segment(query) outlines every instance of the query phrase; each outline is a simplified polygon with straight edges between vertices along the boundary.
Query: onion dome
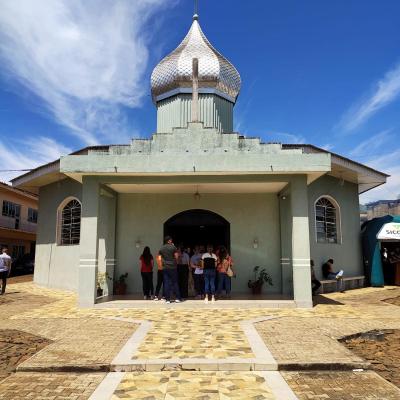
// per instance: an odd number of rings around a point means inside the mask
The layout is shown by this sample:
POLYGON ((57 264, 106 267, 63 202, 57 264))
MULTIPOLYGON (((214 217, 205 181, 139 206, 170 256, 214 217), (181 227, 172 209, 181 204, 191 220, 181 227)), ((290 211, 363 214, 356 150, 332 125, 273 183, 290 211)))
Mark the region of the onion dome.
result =
POLYGON ((151 76, 151 90, 154 103, 175 95, 179 93, 192 93, 192 73, 193 59, 198 58, 198 79, 199 93, 212 93, 224 98, 235 104, 241 85, 241 79, 239 73, 233 65, 212 46, 202 31, 198 22, 198 17, 196 13, 193 18, 193 22, 188 33, 179 46, 171 53, 162 60, 154 69, 151 76))

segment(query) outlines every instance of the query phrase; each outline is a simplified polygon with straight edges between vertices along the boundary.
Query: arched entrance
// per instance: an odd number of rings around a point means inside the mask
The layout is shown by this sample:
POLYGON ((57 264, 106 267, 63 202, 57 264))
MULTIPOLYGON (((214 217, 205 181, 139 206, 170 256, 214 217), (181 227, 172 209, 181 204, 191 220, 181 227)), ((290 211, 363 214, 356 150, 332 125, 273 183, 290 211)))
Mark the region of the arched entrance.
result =
POLYGON ((230 224, 225 218, 211 211, 200 209, 192 209, 177 214, 168 219, 164 224, 164 235, 170 235, 173 239, 175 244, 193 248, 196 245, 202 245, 213 244, 215 248, 221 245, 226 246, 230 251, 230 224))

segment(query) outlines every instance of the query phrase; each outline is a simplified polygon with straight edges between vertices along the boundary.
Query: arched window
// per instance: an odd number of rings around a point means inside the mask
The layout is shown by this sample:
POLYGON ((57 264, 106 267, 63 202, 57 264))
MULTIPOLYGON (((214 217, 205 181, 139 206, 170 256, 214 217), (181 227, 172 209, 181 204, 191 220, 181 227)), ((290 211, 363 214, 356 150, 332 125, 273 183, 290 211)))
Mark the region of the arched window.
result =
POLYGON ((81 205, 79 201, 75 199, 70 199, 59 211, 59 245, 72 245, 79 244, 80 240, 81 213, 81 205))
POLYGON ((329 198, 325 197, 320 197, 315 204, 316 232, 316 236, 317 242, 322 243, 338 243, 338 212, 337 208, 334 204, 329 198))

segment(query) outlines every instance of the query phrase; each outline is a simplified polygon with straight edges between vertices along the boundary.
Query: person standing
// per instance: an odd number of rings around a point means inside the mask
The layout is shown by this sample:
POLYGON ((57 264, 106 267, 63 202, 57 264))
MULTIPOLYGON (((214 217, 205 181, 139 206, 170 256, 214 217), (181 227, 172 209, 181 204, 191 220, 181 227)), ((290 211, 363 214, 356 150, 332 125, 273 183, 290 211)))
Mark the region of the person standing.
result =
POLYGON ((145 300, 153 298, 154 291, 153 280, 153 271, 154 261, 149 247, 147 245, 143 251, 142 255, 140 257, 140 267, 142 279, 143 293, 145 300))
POLYGON ((5 246, 3 249, 2 247, 2 253, 0 256, 0 278, 2 281, 2 288, 0 293, 1 295, 5 294, 7 279, 9 277, 11 270, 11 257, 7 254, 8 250, 5 246))
POLYGON ((228 253, 226 248, 224 246, 220 246, 218 250, 218 257, 217 255, 218 260, 217 264, 218 282, 218 288, 217 292, 218 296, 221 296, 223 290, 225 290, 226 296, 228 298, 230 297, 231 289, 231 277, 234 273, 233 268, 233 261, 231 257, 228 253))
POLYGON ((164 240, 164 244, 159 251, 160 261, 162 264, 163 273, 164 293, 165 298, 167 303, 171 303, 171 297, 173 291, 175 294, 176 302, 178 303, 182 301, 181 296, 179 291, 177 269, 178 250, 173 243, 171 236, 166 236, 164 240))
POLYGON ((188 298, 188 287, 189 271, 190 257, 186 250, 183 246, 180 246, 178 258, 178 263, 177 267, 178 273, 178 282, 179 286, 180 294, 182 298, 188 298))
POLYGON ((211 295, 211 302, 215 302, 215 280, 216 276, 217 256, 213 252, 213 246, 208 244, 207 248, 207 252, 202 255, 202 263, 204 278, 205 286, 204 290, 205 292, 205 296, 204 300, 207 304, 209 300, 209 295, 211 295))
MULTIPOLYGON (((164 293, 163 276, 163 267, 161 257, 159 254, 156 259, 157 259, 157 281, 155 293, 154 300, 157 301, 160 299, 160 295, 161 287, 163 287, 163 291, 164 293)), ((164 294, 162 293, 161 297, 164 298, 164 294)))
POLYGON ((193 271, 194 280, 194 284, 196 295, 197 298, 202 299, 204 295, 204 283, 203 270, 201 265, 202 253, 200 252, 200 248, 199 246, 195 246, 194 254, 191 258, 190 264, 191 268, 194 272, 193 271))

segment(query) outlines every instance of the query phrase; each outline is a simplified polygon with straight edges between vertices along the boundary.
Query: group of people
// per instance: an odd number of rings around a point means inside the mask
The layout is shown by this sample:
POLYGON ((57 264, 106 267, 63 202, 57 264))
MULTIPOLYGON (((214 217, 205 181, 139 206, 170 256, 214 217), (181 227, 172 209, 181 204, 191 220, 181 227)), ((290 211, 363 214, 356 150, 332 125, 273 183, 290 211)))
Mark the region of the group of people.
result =
MULTIPOLYGON (((344 292, 345 290, 343 278, 343 270, 336 272, 334 270, 334 259, 328 259, 322 266, 322 274, 325 279, 330 280, 336 280, 338 289, 340 292, 344 292)), ((314 267, 314 262, 311 258, 310 262, 311 272, 312 294, 316 295, 318 291, 321 286, 321 282, 316 278, 314 267)))
POLYGON ((391 242, 390 242, 388 247, 383 247, 381 250, 382 264, 383 268, 384 282, 390 285, 400 285, 400 272, 399 268, 400 262, 400 248, 396 243, 394 248, 391 242))
POLYGON ((8 254, 8 248, 4 247, 0 256, 0 277, 2 285, 1 288, 0 295, 4 295, 6 288, 7 280, 10 274, 11 270, 11 258, 8 254))
POLYGON ((155 263, 149 247, 145 247, 139 261, 142 279, 144 299, 162 300, 168 303, 174 298, 177 303, 191 296, 202 299, 207 303, 216 301, 216 296, 230 298, 231 288, 231 278, 235 275, 232 258, 224 246, 220 246, 214 251, 213 245, 201 246, 195 246, 193 252, 189 249, 182 246, 176 247, 171 236, 166 236, 163 245, 157 254, 155 263), (155 290, 153 283, 153 270, 156 263, 157 269, 157 282, 155 290))

